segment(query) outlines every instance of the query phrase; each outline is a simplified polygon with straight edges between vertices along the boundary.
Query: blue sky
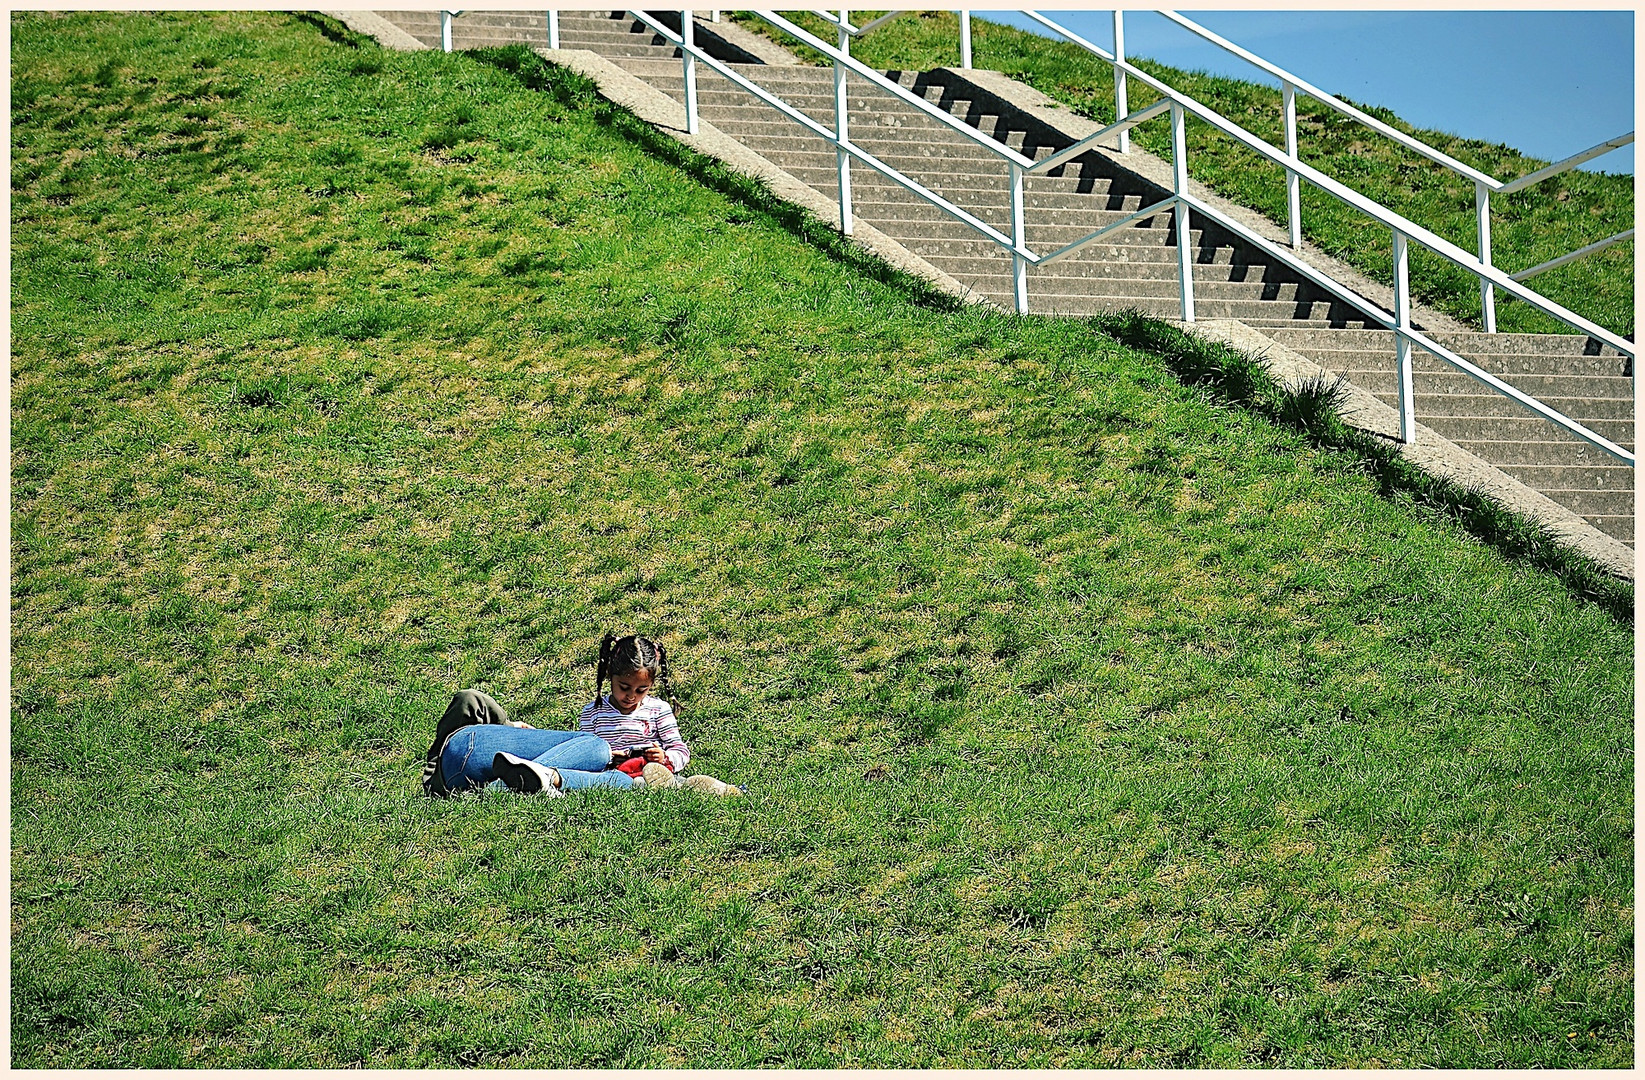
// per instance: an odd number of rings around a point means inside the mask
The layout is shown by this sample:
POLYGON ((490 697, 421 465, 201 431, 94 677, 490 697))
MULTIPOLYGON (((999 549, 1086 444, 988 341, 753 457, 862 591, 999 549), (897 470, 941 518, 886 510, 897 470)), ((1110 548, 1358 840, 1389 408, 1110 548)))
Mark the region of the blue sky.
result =
MULTIPOLYGON (((1475 10, 1287 11, 1222 10, 1197 12, 1183 7, 1182 14, 1332 94, 1386 107, 1417 126, 1510 145, 1538 159, 1559 160, 1634 129, 1634 13, 1630 11, 1475 10)), ((1271 82, 1262 72, 1149 11, 1129 11, 1125 17, 1127 53, 1185 68, 1271 82)), ((1106 49, 1112 45, 1111 14, 1101 11, 1045 10, 1045 14, 1106 49)), ((1591 162, 1587 168, 1633 173, 1634 147, 1629 146, 1591 162)), ((1043 29, 1015 12, 975 12, 978 16, 1031 29, 1043 29)))

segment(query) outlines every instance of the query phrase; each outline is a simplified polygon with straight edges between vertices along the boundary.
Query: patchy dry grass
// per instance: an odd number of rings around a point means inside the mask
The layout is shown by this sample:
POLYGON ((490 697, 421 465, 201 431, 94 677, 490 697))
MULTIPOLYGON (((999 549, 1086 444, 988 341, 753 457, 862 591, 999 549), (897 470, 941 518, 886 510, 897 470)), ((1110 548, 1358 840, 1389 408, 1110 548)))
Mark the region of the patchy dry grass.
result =
POLYGON ((1358 452, 1320 444, 1182 378, 1136 323, 1026 319, 955 308, 830 239, 828 231, 676 149, 526 55, 395 55, 329 41, 312 19, 264 13, 125 15, 13 14, 11 1028, 14 1066, 1630 1065, 1633 1057, 1632 630, 1617 608, 1464 533, 1445 511, 1384 484, 1358 452), (538 725, 566 725, 589 690, 597 635, 610 625, 663 634, 676 654, 686 730, 703 770, 751 785, 749 799, 473 797, 432 804, 416 794, 421 751, 451 690, 477 684, 538 725))

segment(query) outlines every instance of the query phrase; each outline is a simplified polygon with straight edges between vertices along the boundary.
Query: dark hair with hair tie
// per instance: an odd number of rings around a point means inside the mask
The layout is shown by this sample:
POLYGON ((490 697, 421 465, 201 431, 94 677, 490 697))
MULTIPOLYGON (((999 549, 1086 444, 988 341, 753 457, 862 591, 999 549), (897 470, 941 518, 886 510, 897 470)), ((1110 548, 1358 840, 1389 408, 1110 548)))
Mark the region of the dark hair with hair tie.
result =
POLYGON ((596 700, 600 697, 607 679, 646 671, 659 685, 662 695, 677 715, 680 709, 672 694, 668 658, 666 648, 650 639, 636 635, 617 638, 608 631, 602 638, 597 669, 596 700))

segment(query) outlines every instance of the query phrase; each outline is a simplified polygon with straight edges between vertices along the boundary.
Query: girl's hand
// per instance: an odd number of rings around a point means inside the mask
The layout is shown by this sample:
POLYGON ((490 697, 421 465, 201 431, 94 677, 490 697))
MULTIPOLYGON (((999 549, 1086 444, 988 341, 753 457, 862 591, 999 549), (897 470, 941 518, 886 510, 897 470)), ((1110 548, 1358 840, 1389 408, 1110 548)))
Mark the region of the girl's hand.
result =
POLYGON ((640 752, 646 762, 651 762, 667 764, 667 757, 663 750, 660 746, 654 744, 644 748, 640 752))

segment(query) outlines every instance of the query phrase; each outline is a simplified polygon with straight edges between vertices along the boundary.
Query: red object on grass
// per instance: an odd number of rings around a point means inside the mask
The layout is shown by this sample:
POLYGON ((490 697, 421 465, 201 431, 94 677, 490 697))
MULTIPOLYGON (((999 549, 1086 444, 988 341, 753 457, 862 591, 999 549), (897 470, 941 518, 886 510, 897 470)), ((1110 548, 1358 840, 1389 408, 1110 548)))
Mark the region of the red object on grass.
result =
POLYGON ((642 773, 646 763, 642 756, 634 756, 614 766, 617 770, 622 771, 631 776, 638 776, 642 773))

